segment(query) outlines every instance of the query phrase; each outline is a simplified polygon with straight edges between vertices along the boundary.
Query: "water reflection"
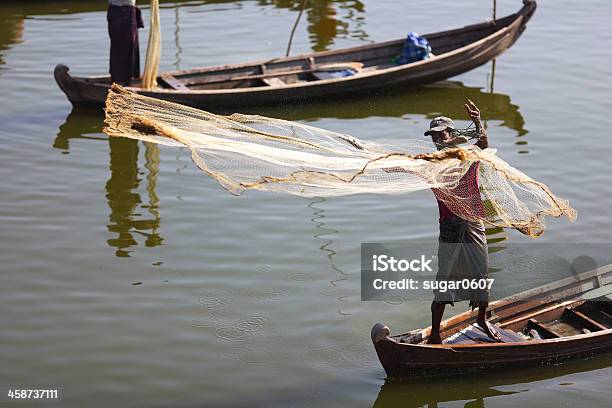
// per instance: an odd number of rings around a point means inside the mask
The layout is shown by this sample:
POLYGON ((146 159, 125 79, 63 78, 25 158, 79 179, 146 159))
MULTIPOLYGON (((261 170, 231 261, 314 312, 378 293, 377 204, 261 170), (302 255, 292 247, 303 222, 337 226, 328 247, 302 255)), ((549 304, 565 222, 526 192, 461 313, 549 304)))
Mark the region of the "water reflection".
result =
POLYGON ((148 203, 143 205, 141 197, 137 190, 141 181, 138 165, 139 149, 139 142, 130 139, 110 137, 109 141, 110 153, 110 177, 106 184, 106 196, 110 210, 108 231, 117 234, 117 237, 107 240, 108 244, 116 249, 116 257, 129 257, 129 248, 138 245, 135 235, 145 236, 144 246, 151 247, 161 245, 163 239, 158 232, 161 218, 159 214, 159 200, 155 192, 159 161, 159 154, 158 147, 149 143, 145 143, 145 167, 148 171, 147 180, 148 203), (139 208, 148 210, 149 216, 145 217, 140 213, 139 208))
MULTIPOLYGON (((22 42, 24 30, 25 20, 36 16, 65 15, 80 13, 105 11, 108 6, 108 1, 102 1, 67 0, 59 1, 29 1, 25 2, 22 0, 2 0, 0 7, 0 53, 0 65, 4 65, 3 56, 3 51, 9 49, 11 46, 22 42)), ((178 7, 178 3, 191 1, 193 0, 160 0, 160 4, 167 3, 173 3, 168 7, 178 7)), ((199 2, 202 4, 236 2, 237 0, 208 0, 199 2)), ((140 7, 147 7, 149 2, 138 2, 144 5, 140 7)))
POLYGON ((103 121, 104 115, 100 109, 94 108, 79 108, 70 112, 63 124, 59 126, 59 130, 53 143, 54 148, 62 150, 64 154, 69 154, 70 140, 75 139, 96 140, 103 141, 107 139, 105 135, 100 135, 100 125, 103 121))
POLYGON ((163 244, 163 239, 159 232, 161 217, 159 211, 159 200, 156 189, 159 166, 159 146, 149 143, 140 143, 134 140, 122 138, 109 138, 99 133, 104 114, 97 109, 75 109, 67 117, 64 123, 59 127, 59 131, 53 143, 53 147, 69 154, 70 140, 87 140, 108 141, 110 158, 110 176, 105 185, 106 197, 110 211, 107 228, 115 237, 107 240, 108 245, 115 249, 116 257, 128 257, 131 248, 139 245, 138 237, 144 237, 143 246, 154 247, 163 244), (140 146, 144 146, 144 172, 139 168, 140 146), (142 174, 146 174, 145 180, 146 200, 143 199, 139 190, 143 181, 142 174))
MULTIPOLYGON (((336 278, 329 282, 331 287, 322 293, 336 296, 338 301, 342 304, 348 302, 345 296, 341 296, 339 290, 339 283, 348 280, 348 273, 344 272, 336 263, 336 257, 337 253, 332 247, 334 242, 331 237, 339 233, 339 231, 326 225, 325 221, 325 210, 321 205, 326 202, 325 198, 323 197, 312 200, 307 206, 311 210, 313 215, 311 220, 315 226, 316 232, 312 237, 322 243, 319 248, 326 256, 331 263, 331 267, 337 274, 336 278)), ((338 310, 338 314, 344 316, 350 315, 350 313, 344 312, 341 306, 338 310)))
MULTIPOLYGON (((321 0, 308 0, 305 10, 309 36, 311 42, 311 46, 314 51, 319 51, 328 50, 334 43, 335 38, 340 37, 348 37, 360 40, 366 40, 368 37, 364 29, 364 19, 363 14, 365 10, 364 4, 360 1, 356 0, 339 0, 335 1, 321 0)), ((257 0, 260 5, 272 5, 279 8, 286 8, 294 10, 300 10, 303 3, 302 1, 287 0, 257 0)))
MULTIPOLYGON (((24 18, 33 16, 64 15, 89 12, 105 11, 108 7, 108 0, 102 0, 31 0, 27 1, 19 0, 2 0, 0 7, 0 14, 5 15, 21 16, 24 18)), ((173 7, 177 3, 182 3, 187 2, 194 3, 194 0, 159 0, 160 5, 167 3, 172 3, 168 7, 173 7)), ((239 0, 202 0, 195 3, 204 4, 234 2, 239 0)), ((137 3, 139 7, 145 8, 149 6, 149 1, 138 0, 137 3)))
MULTIPOLYGON (((326 50, 334 44, 334 40, 338 37, 346 37, 365 41, 368 37, 364 29, 364 4, 358 0, 339 0, 335 1, 319 0, 309 0, 305 12, 312 49, 317 51, 326 50)), ((31 1, 26 3, 15 0, 3 0, 0 6, 0 17, 3 21, 0 27, 0 65, 3 64, 1 51, 6 50, 11 46, 22 41, 25 19, 35 16, 61 15, 90 12, 97 12, 106 10, 108 2, 100 1, 66 0, 62 1, 31 1)), ((180 3, 186 3, 190 6, 227 3, 237 3, 237 0, 204 0, 200 1, 186 0, 161 0, 159 4, 170 3, 167 8, 175 8, 175 37, 178 38, 178 20, 180 3)), ((296 10, 301 7, 302 1, 282 0, 257 0, 260 5, 271 6, 279 8, 296 10)), ((177 61, 175 65, 179 65, 180 59, 177 55, 177 61)), ((177 46, 177 54, 180 54, 180 46, 177 46)), ((149 4, 145 2, 142 6, 146 8, 149 4)))
POLYGON ((24 30, 24 20, 21 18, 17 18, 9 16, 0 15, 0 17, 4 17, 0 26, 0 65, 4 65, 3 55, 5 50, 9 49, 13 45, 22 42, 24 30))
POLYGON ((494 278, 496 277, 495 273, 503 271, 503 268, 495 266, 495 255, 503 251, 507 248, 506 244, 509 237, 508 233, 504 228, 500 227, 486 227, 485 230, 486 237, 489 257, 489 265, 488 270, 491 275, 490 276, 494 278))
POLYGON ((341 104, 336 101, 322 101, 321 103, 300 105, 299 110, 292 106, 277 106, 251 110, 258 113, 273 117, 280 117, 290 120, 301 120, 327 118, 354 119, 373 117, 396 117, 410 119, 412 115, 423 115, 430 118, 443 114, 453 119, 466 120, 464 104, 468 98, 476 102, 481 110, 483 119, 501 121, 500 125, 515 131, 518 136, 526 135, 528 131, 525 127, 525 121, 518 106, 512 102, 510 96, 505 94, 483 91, 483 88, 466 86, 461 81, 441 81, 436 83, 402 90, 397 92, 386 91, 366 98, 354 98, 343 100, 341 104))
POLYGON ((607 355, 585 361, 574 361, 561 365, 529 368, 498 373, 464 376, 459 378, 439 379, 435 381, 386 379, 380 390, 377 398, 373 405, 374 408, 396 407, 425 407, 434 408, 440 406, 446 406, 451 402, 459 402, 457 406, 472 407, 494 406, 496 400, 486 400, 493 397, 511 398, 515 394, 529 392, 536 392, 538 387, 546 388, 572 385, 571 379, 589 377, 591 371, 608 368, 612 363, 612 356, 607 355), (559 383, 560 377, 569 376, 570 382, 559 383))

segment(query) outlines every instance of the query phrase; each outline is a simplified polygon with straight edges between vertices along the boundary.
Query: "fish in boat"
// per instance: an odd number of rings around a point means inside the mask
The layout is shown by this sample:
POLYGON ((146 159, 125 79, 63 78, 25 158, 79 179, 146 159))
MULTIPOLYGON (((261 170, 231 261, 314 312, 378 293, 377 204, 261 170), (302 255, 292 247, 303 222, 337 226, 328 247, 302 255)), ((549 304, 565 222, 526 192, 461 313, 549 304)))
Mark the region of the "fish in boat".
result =
POLYGON ((397 335, 390 335, 390 330, 385 324, 378 323, 371 329, 371 338, 380 361, 389 377, 440 377, 477 372, 503 371, 508 369, 561 363, 571 359, 588 358, 601 353, 612 352, 612 264, 579 274, 490 303, 488 311, 488 322, 494 325, 502 337, 502 342, 494 342, 475 324, 478 311, 468 311, 441 322, 442 344, 426 344, 431 328, 419 329, 397 335))
MULTIPOLYGON (((250 62, 161 73, 157 79, 158 87, 152 90, 143 90, 136 79, 126 89, 148 96, 204 109, 230 108, 282 104, 340 97, 355 94, 377 93, 384 89, 395 89, 399 87, 421 85, 449 78, 485 64, 505 51, 519 38, 536 9, 536 0, 523 0, 523 6, 519 11, 505 17, 455 29, 423 35, 431 45, 433 55, 427 59, 399 66, 392 60, 402 52, 404 38, 348 48, 250 62), (338 78, 330 73, 349 69, 353 75, 338 78)), ((103 105, 111 83, 109 75, 84 77, 72 76, 67 65, 59 64, 54 69, 55 80, 73 105, 103 105)))

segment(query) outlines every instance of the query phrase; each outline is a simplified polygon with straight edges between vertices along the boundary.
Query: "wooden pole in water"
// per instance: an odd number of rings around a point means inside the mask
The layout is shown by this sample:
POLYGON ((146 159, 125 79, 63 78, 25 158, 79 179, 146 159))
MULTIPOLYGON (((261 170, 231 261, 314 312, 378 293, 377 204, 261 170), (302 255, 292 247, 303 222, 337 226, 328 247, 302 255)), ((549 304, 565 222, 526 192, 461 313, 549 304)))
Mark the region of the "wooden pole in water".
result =
POLYGON ((304 0, 303 2, 299 13, 292 29, 286 52, 286 56, 289 56, 290 51, 294 34, 299 22, 305 8, 308 1, 309 0, 304 0))
POLYGON ((492 94, 494 91, 494 85, 495 73, 496 63, 496 59, 493 59, 492 64, 491 76, 490 85, 490 93, 492 94))
POLYGON ((175 46, 176 50, 175 57, 175 66, 176 70, 179 70, 180 68, 181 57, 182 49, 180 45, 179 21, 179 12, 180 6, 178 3, 175 8, 175 46))
POLYGON ((496 0, 493 0, 493 19, 495 22, 496 18, 496 0))

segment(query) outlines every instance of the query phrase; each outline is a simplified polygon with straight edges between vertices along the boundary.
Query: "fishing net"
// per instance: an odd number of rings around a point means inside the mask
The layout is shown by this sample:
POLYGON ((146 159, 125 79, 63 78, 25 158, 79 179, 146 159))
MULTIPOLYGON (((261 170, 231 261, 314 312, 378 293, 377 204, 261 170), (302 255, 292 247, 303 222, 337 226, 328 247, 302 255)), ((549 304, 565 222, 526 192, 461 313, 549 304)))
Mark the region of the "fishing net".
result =
POLYGON ((230 116, 221 116, 177 104, 134 94, 114 84, 108 95, 104 132, 111 136, 119 136, 172 146, 184 146, 188 148, 196 165, 218 181, 221 186, 237 196, 248 189, 282 192, 303 196, 334 196, 363 193, 397 194, 429 189, 455 214, 469 221, 481 221, 490 226, 511 227, 535 238, 544 232, 544 215, 558 217, 565 215, 573 222, 577 215, 566 201, 555 196, 546 185, 534 180, 497 157, 493 149, 482 150, 475 146, 446 148, 432 153, 431 144, 423 142, 410 142, 398 146, 366 142, 353 137, 293 122, 251 115, 234 114, 230 116))
POLYGON ((150 29, 145 64, 145 69, 142 78, 142 88, 150 90, 154 88, 157 84, 156 80, 158 73, 158 69, 161 56, 161 36, 160 23, 159 0, 151 0, 150 15, 150 29))

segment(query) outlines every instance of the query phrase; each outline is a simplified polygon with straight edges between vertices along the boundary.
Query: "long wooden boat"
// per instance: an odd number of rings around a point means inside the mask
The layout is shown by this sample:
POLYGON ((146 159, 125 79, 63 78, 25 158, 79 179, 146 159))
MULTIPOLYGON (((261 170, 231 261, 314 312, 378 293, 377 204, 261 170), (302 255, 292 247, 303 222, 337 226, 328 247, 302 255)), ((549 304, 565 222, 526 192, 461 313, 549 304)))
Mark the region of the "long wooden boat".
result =
POLYGON ((501 370, 558 363, 577 358, 587 358, 599 353, 612 352, 612 264, 585 272, 491 303, 489 310, 489 321, 495 325, 502 336, 503 343, 493 342, 475 325, 477 311, 469 311, 443 321, 441 325, 442 344, 426 345, 431 328, 419 329, 399 335, 391 335, 388 327, 378 322, 372 329, 371 337, 380 361, 389 377, 416 377, 447 376, 466 373, 501 370))
MULTIPOLYGON (((268 105, 335 97, 358 93, 377 92, 382 89, 425 84, 458 75, 486 63, 506 50, 519 38, 536 9, 536 2, 532 0, 523 0, 523 7, 512 15, 457 29, 424 35, 431 45, 434 56, 422 61, 401 65, 393 64, 392 59, 401 53, 404 39, 390 41, 343 49, 237 64, 162 73, 157 79, 159 87, 151 91, 141 90, 136 81, 127 89, 149 96, 205 109, 268 105), (355 75, 337 78, 328 73, 331 69, 351 68, 355 75)), ((88 104, 102 105, 111 84, 109 76, 81 77, 72 77, 67 66, 58 64, 54 72, 56 81, 73 105, 88 104)))

